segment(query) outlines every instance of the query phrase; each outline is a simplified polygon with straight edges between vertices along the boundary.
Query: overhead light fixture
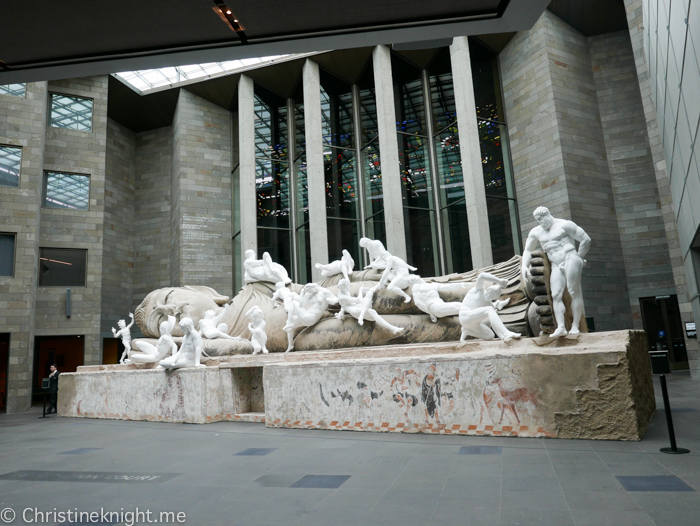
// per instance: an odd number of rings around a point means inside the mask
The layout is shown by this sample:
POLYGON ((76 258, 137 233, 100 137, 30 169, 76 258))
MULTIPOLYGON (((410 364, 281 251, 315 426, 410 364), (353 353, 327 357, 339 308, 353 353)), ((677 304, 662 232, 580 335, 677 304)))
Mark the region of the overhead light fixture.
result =
POLYGON ((247 43, 247 37, 244 32, 244 29, 240 23, 238 18, 236 18, 231 9, 221 0, 214 0, 215 6, 213 9, 217 14, 229 27, 233 31, 234 31, 242 43, 247 43))

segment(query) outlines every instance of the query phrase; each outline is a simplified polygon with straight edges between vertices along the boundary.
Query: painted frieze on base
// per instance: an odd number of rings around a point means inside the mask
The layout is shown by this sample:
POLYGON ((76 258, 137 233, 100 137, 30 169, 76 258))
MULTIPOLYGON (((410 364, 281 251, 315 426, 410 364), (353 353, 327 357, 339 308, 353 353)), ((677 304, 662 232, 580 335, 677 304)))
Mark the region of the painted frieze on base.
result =
POLYGON ((547 336, 510 342, 482 342, 461 354, 439 354, 444 344, 431 347, 432 355, 307 363, 274 363, 265 367, 266 425, 278 427, 394 432, 630 440, 640 440, 655 410, 655 405, 644 332, 620 331, 582 335, 552 341, 547 336))

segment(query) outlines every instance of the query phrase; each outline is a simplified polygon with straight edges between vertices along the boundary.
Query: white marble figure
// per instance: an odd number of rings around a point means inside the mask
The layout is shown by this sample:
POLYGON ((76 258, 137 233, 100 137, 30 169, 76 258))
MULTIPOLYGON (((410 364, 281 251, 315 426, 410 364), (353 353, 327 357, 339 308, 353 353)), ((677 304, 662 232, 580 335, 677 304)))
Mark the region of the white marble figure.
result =
POLYGON ((220 323, 230 305, 227 304, 222 310, 219 315, 216 315, 214 310, 207 310, 204 315, 204 316, 199 322, 200 331, 203 337, 209 339, 224 338, 222 339, 240 340, 240 337, 233 337, 228 334, 228 326, 224 323, 220 323))
POLYGON ((200 363, 203 352, 203 341, 199 332, 194 329, 194 324, 192 319, 185 317, 180 320, 179 325, 184 337, 179 350, 171 357, 163 359, 159 363, 160 366, 167 369, 175 369, 189 367, 206 367, 200 363))
POLYGON ((579 334, 579 324, 584 311, 584 307, 581 283, 582 270, 586 263, 585 257, 589 249, 591 240, 584 230, 571 221, 554 218, 546 207, 538 207, 533 214, 539 225, 531 230, 526 241, 522 259, 522 272, 524 280, 530 280, 529 264, 534 250, 540 245, 548 257, 551 264, 550 286, 557 329, 549 336, 553 338, 567 335, 565 323, 565 306, 563 302, 563 293, 566 288, 571 296, 571 305, 573 320, 569 334, 579 334), (574 244, 579 241, 578 251, 574 244))
POLYGON ((375 310, 371 308, 373 293, 373 289, 367 289, 361 288, 357 297, 352 296, 349 289, 350 283, 348 279, 341 279, 338 284, 339 290, 338 300, 341 310, 334 316, 340 320, 343 320, 346 313, 357 319, 359 325, 363 325, 365 316, 367 320, 376 322, 380 326, 396 334, 402 331, 404 328, 392 325, 382 318, 375 310), (367 294, 363 298, 363 291, 367 294))
POLYGON ((300 298, 290 300, 290 306, 294 313, 291 324, 288 323, 283 329, 288 335, 288 349, 284 352, 290 352, 293 348, 293 334, 295 329, 299 327, 312 326, 319 322, 328 309, 329 304, 334 304, 338 303, 338 299, 328 290, 315 283, 309 283, 303 287, 300 298))
POLYGON ((411 302, 411 297, 403 290, 412 285, 423 281, 420 276, 409 273, 418 269, 409 265, 403 260, 397 256, 389 255, 386 259, 386 266, 378 283, 374 288, 374 292, 381 290, 386 286, 387 290, 404 298, 405 303, 411 302))
POLYGON ((458 315, 462 304, 461 302, 445 302, 438 293, 442 290, 454 289, 456 286, 463 289, 462 284, 455 285, 450 284, 429 283, 422 281, 412 286, 413 299, 416 306, 422 311, 429 314, 432 322, 436 323, 439 318, 458 315))
POLYGON ((276 290, 272 297, 272 301, 277 305, 282 304, 287 315, 287 321, 283 330, 287 333, 288 343, 288 348, 292 347, 293 343, 294 331, 293 332, 295 314, 293 302, 296 301, 300 301, 301 297, 300 295, 294 292, 282 282, 276 283, 276 290), (292 330, 287 330, 288 326, 292 330))
POLYGON ((252 321, 248 325, 248 329, 251 333, 250 341, 253 347, 253 354, 258 354, 261 352, 267 354, 268 352, 266 345, 267 341, 266 328, 266 322, 265 322, 262 309, 258 306, 253 306, 246 312, 245 317, 252 321))
POLYGON ((255 259, 255 251, 250 249, 245 252, 244 271, 244 283, 251 283, 259 281, 264 282, 276 283, 281 281, 285 283, 290 283, 291 281, 285 268, 281 265, 272 261, 271 255, 267 252, 263 253, 262 260, 255 259))
POLYGON ((130 330, 134 323, 134 317, 133 313, 128 313, 131 319, 131 323, 128 326, 123 319, 118 321, 118 326, 121 330, 117 331, 112 327, 113 338, 121 338, 124 346, 125 350, 121 358, 120 363, 123 364, 130 358, 131 350, 131 337, 130 330))
POLYGON ((370 262, 364 269, 372 269, 383 270, 386 266, 386 261, 391 255, 385 248, 382 242, 378 240, 373 240, 365 237, 360 239, 359 246, 367 250, 370 262))
POLYGON ((466 294, 459 311, 459 320, 462 328, 460 341, 464 342, 468 336, 489 340, 494 339, 494 332, 501 340, 508 341, 514 338, 520 338, 521 334, 508 331, 496 312, 507 305, 511 299, 499 300, 502 288, 509 282, 505 279, 499 278, 489 273, 483 272, 478 275, 475 286, 466 294), (490 287, 484 286, 488 282, 496 283, 490 287))
POLYGON ((173 340, 171 333, 176 323, 176 318, 169 315, 167 321, 162 322, 160 326, 160 338, 155 346, 147 342, 138 340, 134 342, 134 349, 129 358, 125 363, 155 363, 177 352, 177 346, 173 340))
POLYGON ((347 250, 343 249, 342 252, 342 259, 334 261, 326 265, 319 263, 314 264, 316 268, 321 270, 321 274, 325 279, 339 274, 343 275, 345 279, 349 279, 349 275, 354 269, 355 261, 347 250))

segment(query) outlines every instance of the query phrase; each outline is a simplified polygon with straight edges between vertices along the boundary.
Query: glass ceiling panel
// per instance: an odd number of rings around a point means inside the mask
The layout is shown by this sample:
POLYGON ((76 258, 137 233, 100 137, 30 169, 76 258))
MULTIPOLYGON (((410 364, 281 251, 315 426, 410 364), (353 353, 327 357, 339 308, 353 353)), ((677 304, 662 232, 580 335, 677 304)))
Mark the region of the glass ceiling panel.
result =
POLYGON ((212 77, 247 69, 259 65, 265 65, 282 60, 309 55, 310 54, 291 54, 217 62, 137 71, 116 73, 115 75, 140 92, 145 92, 158 88, 175 85, 181 82, 199 78, 212 77))

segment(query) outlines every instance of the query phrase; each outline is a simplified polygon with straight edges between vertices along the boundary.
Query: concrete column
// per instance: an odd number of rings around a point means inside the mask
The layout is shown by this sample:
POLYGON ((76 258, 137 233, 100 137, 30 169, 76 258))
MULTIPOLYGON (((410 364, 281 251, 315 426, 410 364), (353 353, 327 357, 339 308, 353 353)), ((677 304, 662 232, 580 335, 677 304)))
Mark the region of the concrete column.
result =
POLYGON ((493 260, 489 225, 482 166, 475 101, 468 38, 464 37, 454 37, 450 50, 454 86, 456 109, 460 139, 460 150, 462 165, 472 260, 474 269, 482 268, 493 264, 493 260))
POLYGON ((381 157, 382 188, 384 203, 384 211, 387 245, 389 252, 403 259, 407 259, 406 241, 402 197, 402 186, 398 152, 398 145, 396 129, 396 115, 395 111, 390 50, 387 46, 376 46, 373 52, 373 65, 380 151, 381 157))
POLYGON ((241 266, 245 257, 245 250, 253 249, 257 255, 257 201, 255 183, 255 160, 254 127, 255 123, 254 104, 254 84, 252 79, 242 74, 239 81, 238 90, 238 122, 240 195, 241 247, 241 266))
MULTIPOLYGON (((322 121, 320 94, 320 77, 318 65, 307 58, 303 68, 303 84, 307 174, 309 209, 309 220, 311 260, 314 265, 317 263, 328 264, 327 220, 325 202, 325 184, 323 154, 322 121)), ((321 279, 320 271, 313 266, 312 271, 312 280, 316 281, 321 279)))

